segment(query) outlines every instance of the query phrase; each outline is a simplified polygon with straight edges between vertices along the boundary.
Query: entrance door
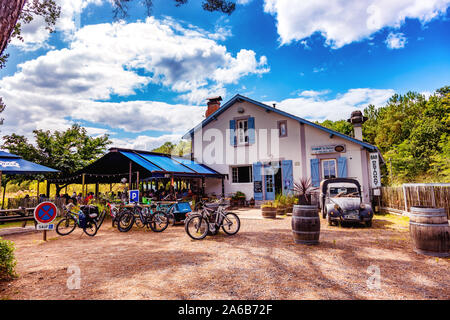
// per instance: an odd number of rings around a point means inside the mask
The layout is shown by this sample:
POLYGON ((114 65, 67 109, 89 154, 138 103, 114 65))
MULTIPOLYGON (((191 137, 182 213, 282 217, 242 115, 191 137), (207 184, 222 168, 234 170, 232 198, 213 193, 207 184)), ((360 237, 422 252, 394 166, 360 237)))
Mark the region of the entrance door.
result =
POLYGON ((265 177, 265 200, 275 200, 275 196, 274 179, 274 175, 272 174, 266 174, 265 177))

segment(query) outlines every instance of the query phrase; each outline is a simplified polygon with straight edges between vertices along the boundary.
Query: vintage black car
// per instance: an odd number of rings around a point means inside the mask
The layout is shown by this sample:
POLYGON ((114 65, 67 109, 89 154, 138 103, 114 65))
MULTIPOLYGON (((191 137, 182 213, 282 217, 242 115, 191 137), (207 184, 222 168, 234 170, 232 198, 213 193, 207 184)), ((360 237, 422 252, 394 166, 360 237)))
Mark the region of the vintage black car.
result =
POLYGON ((368 227, 372 226, 373 211, 370 204, 363 203, 362 199, 361 186, 357 180, 349 178, 335 178, 331 179, 323 180, 320 185, 320 208, 324 219, 326 218, 329 225, 336 225, 340 222, 344 221, 351 222, 355 222, 364 224, 368 227))

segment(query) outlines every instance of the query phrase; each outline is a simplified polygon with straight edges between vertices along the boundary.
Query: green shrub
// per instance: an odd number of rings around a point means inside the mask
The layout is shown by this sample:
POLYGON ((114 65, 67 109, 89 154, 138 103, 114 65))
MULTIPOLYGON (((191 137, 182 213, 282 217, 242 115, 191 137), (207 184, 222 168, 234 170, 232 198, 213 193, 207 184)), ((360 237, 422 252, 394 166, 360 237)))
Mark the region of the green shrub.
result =
POLYGON ((16 260, 14 254, 15 247, 13 241, 4 240, 0 237, 0 280, 8 280, 12 278, 16 277, 15 268, 16 264, 16 260))

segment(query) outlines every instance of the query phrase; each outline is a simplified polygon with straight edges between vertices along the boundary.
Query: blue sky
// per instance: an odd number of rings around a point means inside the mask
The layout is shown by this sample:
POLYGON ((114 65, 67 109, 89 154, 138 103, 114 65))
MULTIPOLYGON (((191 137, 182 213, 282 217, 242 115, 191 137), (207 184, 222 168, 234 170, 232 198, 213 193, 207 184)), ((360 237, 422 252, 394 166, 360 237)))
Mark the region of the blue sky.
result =
POLYGON ((19 133, 31 138, 33 129, 63 130, 75 122, 86 126, 92 135, 108 133, 116 146, 151 149, 167 141, 177 141, 183 133, 202 119, 207 96, 220 95, 226 100, 239 93, 259 101, 277 104, 280 108, 310 120, 345 119, 353 109, 361 109, 371 103, 381 107, 393 93, 405 93, 410 90, 430 94, 436 89, 450 84, 450 0, 403 0, 399 1, 363 0, 357 2, 334 0, 237 0, 236 10, 231 16, 203 11, 199 1, 192 0, 186 5, 176 8, 173 1, 155 0, 151 19, 146 17, 142 5, 136 0, 130 7, 129 18, 114 24, 110 3, 106 0, 58 0, 62 7, 62 15, 55 33, 50 35, 43 29, 44 23, 38 19, 24 28, 24 42, 13 41, 7 49, 10 57, 6 68, 0 71, 0 93, 8 107, 2 115, 5 119, 1 134, 19 133))

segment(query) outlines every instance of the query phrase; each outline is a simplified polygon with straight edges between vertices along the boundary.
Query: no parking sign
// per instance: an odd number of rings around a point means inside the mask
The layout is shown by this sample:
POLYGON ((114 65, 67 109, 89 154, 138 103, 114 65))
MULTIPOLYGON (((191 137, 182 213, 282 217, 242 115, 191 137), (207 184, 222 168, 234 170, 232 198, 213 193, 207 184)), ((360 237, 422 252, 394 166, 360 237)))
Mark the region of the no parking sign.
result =
POLYGON ((40 224, 48 225, 49 224, 54 221, 57 215, 57 210, 56 205, 50 202, 44 202, 42 203, 41 203, 35 208, 34 213, 34 217, 36 221, 40 224))

